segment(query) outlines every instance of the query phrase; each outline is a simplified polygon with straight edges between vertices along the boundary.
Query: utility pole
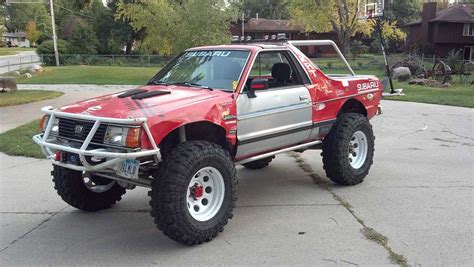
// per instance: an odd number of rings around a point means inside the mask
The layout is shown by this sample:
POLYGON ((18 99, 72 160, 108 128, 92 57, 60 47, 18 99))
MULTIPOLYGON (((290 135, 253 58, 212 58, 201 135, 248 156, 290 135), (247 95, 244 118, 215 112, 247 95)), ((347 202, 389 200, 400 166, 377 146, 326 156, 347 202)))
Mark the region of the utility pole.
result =
POLYGON ((51 17, 52 21, 53 41, 53 47, 54 49, 56 66, 59 66, 59 56, 57 46, 57 38, 55 26, 54 8, 53 4, 53 0, 49 0, 51 17))
POLYGON ((244 20, 245 16, 244 12, 242 12, 242 16, 241 20, 243 21, 241 23, 242 27, 241 25, 242 29, 242 35, 241 35, 244 39, 245 37, 245 31, 244 26, 245 22, 244 20))

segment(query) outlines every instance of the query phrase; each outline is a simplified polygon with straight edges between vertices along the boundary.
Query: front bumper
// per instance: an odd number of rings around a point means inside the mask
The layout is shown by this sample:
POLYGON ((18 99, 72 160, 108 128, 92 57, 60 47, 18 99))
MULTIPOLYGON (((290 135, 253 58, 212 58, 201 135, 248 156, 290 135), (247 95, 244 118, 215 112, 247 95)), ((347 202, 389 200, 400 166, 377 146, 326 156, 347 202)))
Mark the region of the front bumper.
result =
POLYGON ((148 156, 154 156, 158 162, 161 158, 160 151, 155 142, 148 126, 146 118, 137 118, 121 119, 98 117, 88 115, 67 113, 56 110, 51 107, 46 107, 41 110, 50 116, 48 124, 44 133, 33 136, 33 141, 40 146, 44 155, 51 160, 52 164, 79 171, 103 171, 114 166, 123 161, 129 159, 135 159, 148 156), (94 149, 87 149, 90 143, 101 123, 110 123, 122 125, 128 125, 139 126, 143 128, 153 149, 142 150, 131 152, 116 152, 106 148, 94 149), (55 138, 50 138, 51 131, 55 117, 85 120, 94 122, 94 125, 82 144, 80 148, 76 148, 57 142, 55 138), (82 166, 76 165, 55 160, 55 152, 56 150, 77 154, 80 162, 82 166), (105 162, 93 165, 86 160, 86 157, 92 157, 101 159, 105 159, 105 162))

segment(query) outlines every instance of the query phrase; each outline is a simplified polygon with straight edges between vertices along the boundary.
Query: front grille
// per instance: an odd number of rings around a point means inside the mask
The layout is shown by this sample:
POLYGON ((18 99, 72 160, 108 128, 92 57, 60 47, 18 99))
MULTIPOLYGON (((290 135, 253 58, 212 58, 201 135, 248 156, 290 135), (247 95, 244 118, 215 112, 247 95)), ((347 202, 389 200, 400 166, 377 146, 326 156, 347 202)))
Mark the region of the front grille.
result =
MULTIPOLYGON (((86 139, 92 128, 95 122, 90 121, 76 120, 64 118, 59 118, 59 137, 61 137, 74 140, 83 141, 86 139)), ((103 142, 107 126, 106 124, 101 124, 95 134, 91 141, 93 143, 102 144, 103 142)))

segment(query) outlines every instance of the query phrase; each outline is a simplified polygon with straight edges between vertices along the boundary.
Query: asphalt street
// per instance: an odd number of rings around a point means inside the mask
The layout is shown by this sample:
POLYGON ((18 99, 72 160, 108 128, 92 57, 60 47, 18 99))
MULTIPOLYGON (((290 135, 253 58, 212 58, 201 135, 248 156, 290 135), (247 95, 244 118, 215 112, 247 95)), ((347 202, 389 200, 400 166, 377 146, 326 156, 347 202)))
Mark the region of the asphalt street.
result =
POLYGON ((390 264, 405 258, 410 265, 473 265, 474 238, 473 201, 474 156, 473 109, 402 102, 383 101, 384 114, 371 120, 377 137, 374 164, 364 183, 351 187, 334 186, 325 176, 319 151, 310 151, 280 155, 266 169, 253 171, 238 167, 238 200, 234 215, 222 234, 211 242, 192 247, 182 245, 167 238, 156 229, 149 214, 147 189, 137 189, 127 192, 122 201, 109 210, 93 213, 81 212, 65 204, 54 191, 50 175, 51 165, 45 160, 0 155, 0 262, 2 266, 19 265, 67 265, 74 264, 97 265, 273 265, 375 265, 390 264))

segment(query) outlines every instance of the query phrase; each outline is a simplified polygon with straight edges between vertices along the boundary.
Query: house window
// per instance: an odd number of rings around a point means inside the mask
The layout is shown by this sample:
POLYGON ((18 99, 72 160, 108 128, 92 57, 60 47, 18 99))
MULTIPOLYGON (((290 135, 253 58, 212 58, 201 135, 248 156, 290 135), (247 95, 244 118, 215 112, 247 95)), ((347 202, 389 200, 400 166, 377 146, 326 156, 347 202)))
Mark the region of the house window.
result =
POLYGON ((468 24, 464 24, 463 32, 463 36, 474 36, 474 23, 466 23, 468 24))
POLYGON ((465 46, 464 48, 463 59, 467 61, 474 61, 474 46, 465 46))

